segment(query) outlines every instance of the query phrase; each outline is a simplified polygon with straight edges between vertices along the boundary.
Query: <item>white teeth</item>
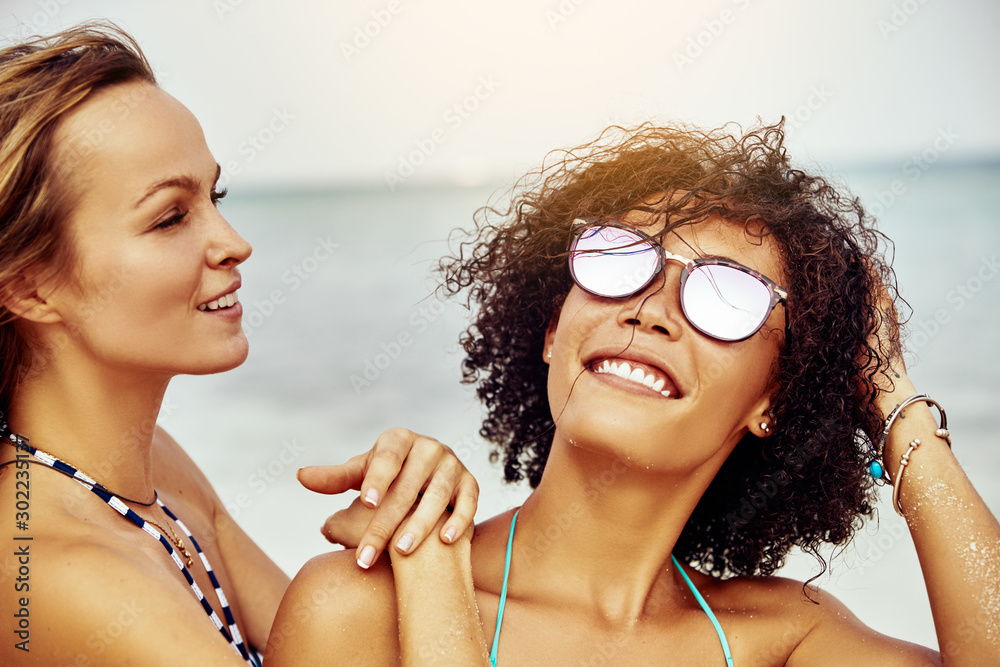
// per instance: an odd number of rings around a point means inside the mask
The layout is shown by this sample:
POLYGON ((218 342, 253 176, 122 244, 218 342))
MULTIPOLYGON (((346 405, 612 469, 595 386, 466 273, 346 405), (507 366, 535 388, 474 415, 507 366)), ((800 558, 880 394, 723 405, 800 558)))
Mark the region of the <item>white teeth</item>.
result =
POLYGON ((671 394, 670 390, 662 390, 666 383, 666 378, 656 379, 653 373, 647 373, 641 368, 637 367, 633 368, 628 362, 613 362, 606 359, 596 366, 593 367, 594 372, 612 374, 617 376, 645 386, 659 393, 665 397, 669 398, 671 394))
POLYGON ((238 300, 238 292, 234 292, 223 296, 217 299, 198 306, 199 311, 213 311, 222 308, 228 308, 233 306, 238 300))

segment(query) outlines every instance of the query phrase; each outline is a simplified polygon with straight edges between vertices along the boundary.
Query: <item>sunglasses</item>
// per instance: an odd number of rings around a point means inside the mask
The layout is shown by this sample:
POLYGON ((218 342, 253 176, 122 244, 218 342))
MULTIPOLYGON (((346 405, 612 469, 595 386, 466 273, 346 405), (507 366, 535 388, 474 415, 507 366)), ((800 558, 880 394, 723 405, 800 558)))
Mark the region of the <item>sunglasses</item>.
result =
POLYGON ((733 342, 747 339, 760 329, 778 302, 786 304, 788 292, 761 273, 730 260, 710 258, 689 259, 666 251, 659 243, 639 230, 611 223, 597 224, 578 219, 574 224, 577 228, 569 253, 570 272, 576 284, 589 293, 602 297, 623 298, 631 296, 646 288, 670 259, 684 264, 680 280, 680 300, 683 313, 690 324, 701 333, 720 341, 733 342))

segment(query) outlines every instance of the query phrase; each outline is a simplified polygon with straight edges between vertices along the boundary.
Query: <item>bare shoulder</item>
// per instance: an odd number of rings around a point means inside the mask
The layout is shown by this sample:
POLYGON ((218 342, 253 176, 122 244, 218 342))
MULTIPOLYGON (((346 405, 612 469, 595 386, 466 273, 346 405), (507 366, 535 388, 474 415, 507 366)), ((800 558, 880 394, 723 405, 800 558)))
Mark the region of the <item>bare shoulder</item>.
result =
POLYGON ((265 657, 266 665, 324 664, 387 665, 398 664, 400 658, 395 587, 392 570, 385 557, 380 558, 370 570, 364 571, 356 565, 354 550, 332 552, 315 557, 306 563, 293 580, 281 603, 269 637, 265 657))
POLYGON ((941 663, 937 653, 927 648, 886 636, 873 630, 858 619, 846 606, 830 593, 795 580, 781 577, 743 577, 722 581, 695 574, 695 581, 722 622, 725 613, 731 619, 728 625, 736 629, 735 635, 745 638, 736 645, 751 663, 801 665, 883 664, 888 665, 936 665, 941 663))
POLYGON ((32 541, 27 548, 27 588, 23 599, 11 600, 4 595, 3 624, 7 637, 20 628, 23 632, 26 651, 7 642, 0 645, 0 662, 7 664, 117 665, 122 664, 165 665, 176 664, 176 655, 163 647, 183 643, 185 658, 200 664, 242 664, 238 656, 211 624, 185 584, 154 560, 112 538, 105 543, 49 539, 32 541), (22 609, 24 622, 13 616, 22 609), (8 610, 9 603, 17 608, 8 610))
MULTIPOLYGON (((838 599, 833 595, 820 589, 809 588, 813 609, 810 615, 810 629, 797 645, 789 660, 788 665, 859 664, 902 665, 941 665, 939 653, 929 648, 891 637, 878 632, 865 624, 838 599)), ((800 582, 793 582, 801 588, 800 582)))

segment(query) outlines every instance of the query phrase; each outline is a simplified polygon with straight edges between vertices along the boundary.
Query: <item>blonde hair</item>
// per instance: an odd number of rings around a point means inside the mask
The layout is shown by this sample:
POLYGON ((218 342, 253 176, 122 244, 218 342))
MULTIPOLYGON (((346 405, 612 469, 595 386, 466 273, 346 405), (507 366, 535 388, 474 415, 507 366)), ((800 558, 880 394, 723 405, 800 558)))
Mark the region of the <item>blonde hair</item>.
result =
MULTIPOLYGON (((62 118, 98 91, 119 84, 141 81, 156 85, 154 73, 135 39, 113 24, 100 22, 83 24, 48 37, 40 37, 0 50, 0 293, 5 300, 24 293, 23 278, 30 270, 47 269, 53 278, 66 276, 74 265, 74 256, 63 226, 75 195, 64 184, 80 155, 79 149, 58 162, 54 137, 62 118)), ((7 412, 16 386, 31 361, 27 342, 15 323, 16 315, 0 302, 0 411, 7 412)))

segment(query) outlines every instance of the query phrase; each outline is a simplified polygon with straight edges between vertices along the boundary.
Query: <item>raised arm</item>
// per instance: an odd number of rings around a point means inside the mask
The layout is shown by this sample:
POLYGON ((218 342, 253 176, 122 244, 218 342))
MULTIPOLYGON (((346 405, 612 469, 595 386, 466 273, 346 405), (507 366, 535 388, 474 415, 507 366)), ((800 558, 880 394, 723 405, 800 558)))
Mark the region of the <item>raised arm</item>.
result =
MULTIPOLYGON (((839 646, 838 659, 843 658, 844 651, 856 648, 867 657, 889 658, 893 655, 911 659, 920 657, 934 664, 953 665, 1000 664, 1000 525, 963 471, 950 446, 949 435, 941 426, 938 412, 925 401, 915 399, 920 393, 907 375, 895 321, 896 311, 883 287, 880 297, 883 324, 878 334, 878 347, 889 358, 876 373, 876 403, 888 428, 880 461, 888 477, 898 488, 892 499, 897 510, 905 518, 915 546, 928 593, 940 651, 939 656, 874 633, 843 610, 833 615, 837 620, 823 624, 804 641, 799 653, 811 660, 839 646)), ((882 491, 893 495, 892 484, 882 491)))
MULTIPOLYGON (((966 476, 945 439, 936 435, 938 424, 936 414, 924 401, 908 406, 894 422, 885 446, 884 462, 892 479, 901 474, 899 501, 917 551, 929 597, 943 664, 1000 664, 1000 525, 966 476), (900 461, 917 439, 919 443, 909 455, 909 464, 902 471, 900 461)), ((903 370, 893 389, 879 397, 884 415, 918 392, 903 370)))

